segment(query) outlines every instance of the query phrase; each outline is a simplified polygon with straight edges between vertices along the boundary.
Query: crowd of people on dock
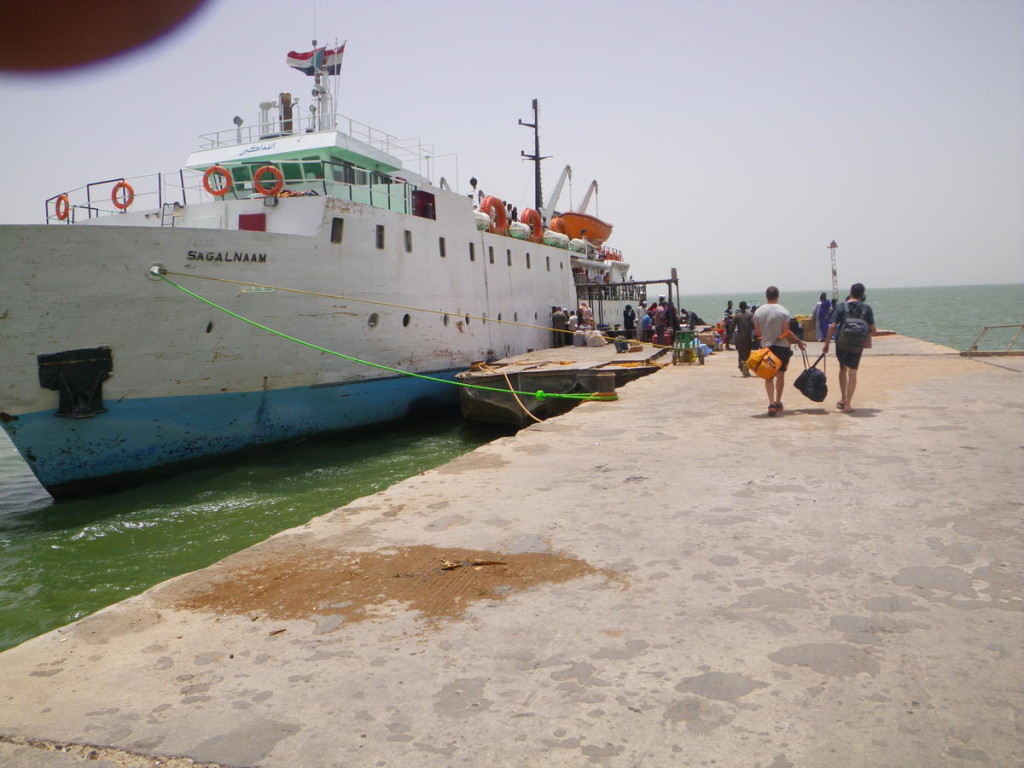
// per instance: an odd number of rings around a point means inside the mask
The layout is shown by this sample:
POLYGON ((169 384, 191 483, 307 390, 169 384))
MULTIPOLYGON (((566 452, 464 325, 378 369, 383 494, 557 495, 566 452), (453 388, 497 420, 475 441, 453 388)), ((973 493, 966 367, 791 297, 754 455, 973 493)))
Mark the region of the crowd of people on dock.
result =
MULTIPOLYGON (((802 350, 806 348, 801 325, 779 301, 780 293, 776 286, 769 286, 765 293, 765 303, 759 306, 740 301, 735 311, 731 300, 727 302, 722 321, 723 341, 727 350, 734 347, 738 357, 738 366, 744 377, 751 376, 749 361, 754 350, 767 349, 774 355, 777 370, 774 376, 764 378, 769 417, 783 412, 782 396, 793 345, 802 350)), ((852 403, 857 384, 857 375, 863 349, 871 347, 871 337, 877 333, 873 310, 866 302, 866 289, 862 283, 854 283, 844 302, 831 301, 823 291, 810 316, 813 321, 814 341, 823 342, 823 356, 828 354, 831 343, 835 341, 839 372, 840 398, 835 406, 844 413, 853 412, 852 403), (858 327, 857 339, 850 328, 858 327)), ((665 346, 673 346, 676 331, 704 325, 705 321, 695 313, 677 307, 663 295, 656 301, 640 301, 637 308, 626 305, 621 326, 616 325, 615 336, 665 346)), ((593 311, 585 301, 575 310, 552 306, 551 322, 554 348, 571 345, 579 331, 590 332, 603 339, 597 331, 593 311)))
POLYGON ((641 301, 635 310, 628 304, 624 312, 624 327, 629 338, 635 338, 641 341, 668 346, 673 345, 676 330, 688 329, 692 330, 699 324, 704 324, 704 320, 695 313, 682 308, 676 308, 673 303, 664 296, 660 296, 657 301, 641 301))
POLYGON ((575 344, 580 345, 586 334, 590 334, 597 338, 604 339, 597 331, 593 310, 587 302, 581 302, 579 308, 572 310, 556 306, 552 307, 551 324, 553 335, 553 347, 571 346, 575 344))
MULTIPOLYGON (((635 309, 630 303, 624 307, 622 325, 616 324, 613 332, 617 337, 668 346, 673 346, 676 330, 691 329, 706 322, 695 313, 677 307, 663 295, 656 301, 641 300, 635 309)), ((572 335, 578 330, 596 330, 593 311, 587 302, 581 302, 580 306, 574 310, 552 306, 551 322, 554 348, 573 344, 572 335)))

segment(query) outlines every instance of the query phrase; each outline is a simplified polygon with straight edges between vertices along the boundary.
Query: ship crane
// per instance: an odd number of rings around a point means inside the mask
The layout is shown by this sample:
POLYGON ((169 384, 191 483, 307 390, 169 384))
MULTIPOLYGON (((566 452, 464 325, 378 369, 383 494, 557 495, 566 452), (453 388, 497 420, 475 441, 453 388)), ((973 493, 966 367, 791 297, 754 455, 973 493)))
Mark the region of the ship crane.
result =
POLYGON ((571 180, 572 174, 571 166, 566 165, 563 170, 545 207, 538 209, 547 224, 554 212, 564 184, 567 179, 571 180))
POLYGON ((581 213, 586 212, 588 206, 591 198, 594 192, 598 191, 598 184, 597 180, 593 180, 590 185, 582 201, 576 210, 581 213))

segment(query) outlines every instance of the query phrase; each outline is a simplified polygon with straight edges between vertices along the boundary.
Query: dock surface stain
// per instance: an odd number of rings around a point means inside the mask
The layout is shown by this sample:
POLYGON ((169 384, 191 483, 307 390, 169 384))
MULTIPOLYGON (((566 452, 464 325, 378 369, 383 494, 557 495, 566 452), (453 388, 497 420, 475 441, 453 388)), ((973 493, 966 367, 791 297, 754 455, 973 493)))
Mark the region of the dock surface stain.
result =
POLYGON ((277 620, 304 619, 318 622, 322 627, 325 615, 338 618, 331 627, 390 614, 399 604, 417 612, 429 620, 460 618, 472 602, 480 600, 499 600, 543 583, 562 583, 604 571, 568 555, 536 552, 508 553, 418 545, 371 552, 341 552, 318 548, 303 548, 298 552, 285 547, 273 547, 256 561, 248 559, 233 565, 228 560, 214 581, 206 580, 200 585, 183 584, 163 597, 174 609, 239 615, 277 620))

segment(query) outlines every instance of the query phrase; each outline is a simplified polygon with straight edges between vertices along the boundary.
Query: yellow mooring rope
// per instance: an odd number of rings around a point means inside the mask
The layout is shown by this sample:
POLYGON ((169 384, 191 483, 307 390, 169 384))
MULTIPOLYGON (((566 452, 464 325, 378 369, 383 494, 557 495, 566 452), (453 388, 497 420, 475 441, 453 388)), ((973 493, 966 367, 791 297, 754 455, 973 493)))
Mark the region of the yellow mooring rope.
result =
MULTIPOLYGON (((160 268, 153 268, 158 270, 152 273, 164 277, 168 276, 190 278, 264 289, 271 291, 278 291, 360 303, 419 312, 458 317, 464 317, 482 322, 516 326, 548 331, 556 331, 573 335, 572 331, 559 329, 514 321, 501 320, 449 311, 423 308, 367 299, 272 285, 187 273, 180 273, 160 268)), ((649 345, 656 349, 673 349, 672 345, 662 345, 634 340, 630 342, 649 345)), ((619 340, 614 337, 602 336, 605 341, 612 342, 619 340)))
POLYGON ((509 389, 515 401, 526 415, 536 423, 540 423, 544 421, 527 408, 527 407, 513 390, 512 384, 507 372, 503 372, 496 371, 489 366, 484 365, 482 369, 495 374, 500 373, 504 378, 509 389))
MULTIPOLYGON (((297 338, 276 330, 245 317, 193 292, 165 276, 170 273, 160 268, 152 268, 149 273, 197 300, 226 314, 260 329, 320 352, 393 373, 438 383, 506 394, 531 396, 541 400, 547 398, 555 398, 599 401, 608 399, 607 395, 602 396, 598 393, 574 394, 548 393, 541 390, 528 392, 505 389, 449 380, 402 370, 343 354, 297 338)), ((203 278, 232 283, 237 282, 216 278, 203 278)), ((293 291, 299 293, 313 294, 307 291, 293 291)), ((252 283, 239 284, 263 287, 252 283)), ((324 296, 327 294, 314 294, 324 296)))

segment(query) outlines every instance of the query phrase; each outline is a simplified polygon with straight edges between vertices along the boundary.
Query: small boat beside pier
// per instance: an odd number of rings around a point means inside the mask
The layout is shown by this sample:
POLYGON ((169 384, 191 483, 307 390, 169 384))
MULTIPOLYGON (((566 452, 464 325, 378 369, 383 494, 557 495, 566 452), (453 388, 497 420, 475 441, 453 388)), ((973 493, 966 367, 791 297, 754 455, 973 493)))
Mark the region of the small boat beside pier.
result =
POLYGON ((632 344, 623 352, 616 352, 618 345, 608 344, 600 347, 569 346, 534 351, 492 362, 475 361, 469 370, 456 374, 456 381, 466 386, 460 387, 460 408, 465 419, 473 421, 522 427, 565 413, 587 400, 617 400, 616 389, 632 381, 656 372, 669 361, 659 361, 670 350, 653 348, 649 345, 632 344))

